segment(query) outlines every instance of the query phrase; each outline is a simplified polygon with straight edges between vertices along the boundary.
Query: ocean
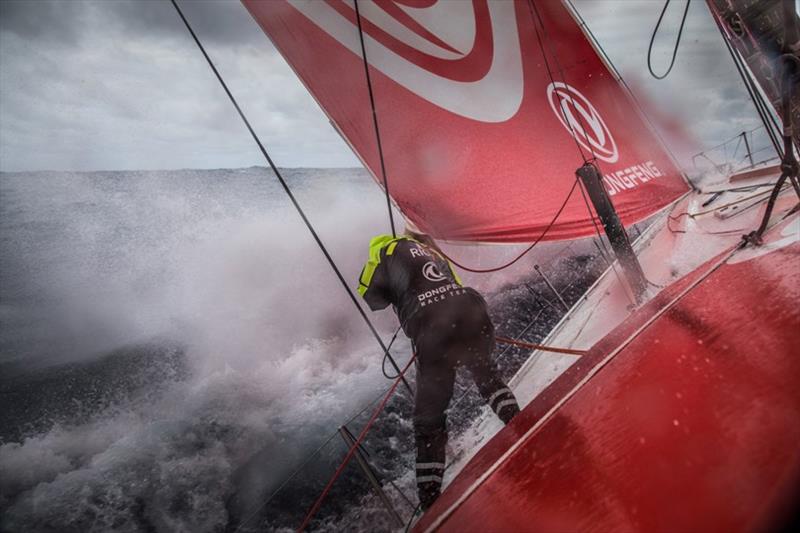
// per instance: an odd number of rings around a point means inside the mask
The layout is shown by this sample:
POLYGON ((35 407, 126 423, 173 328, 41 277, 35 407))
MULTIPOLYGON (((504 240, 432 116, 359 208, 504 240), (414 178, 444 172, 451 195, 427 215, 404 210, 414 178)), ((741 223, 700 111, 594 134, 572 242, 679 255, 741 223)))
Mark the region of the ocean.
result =
MULTIPOLYGON (((273 176, 263 167, 240 169, 154 171, 0 173, 0 530, 5 531, 120 531, 193 532, 294 530, 346 451, 339 427, 358 435, 377 399, 392 383, 382 375, 380 349, 273 176)), ((538 262, 568 302, 575 301, 606 266, 590 239, 571 243, 545 244, 509 270, 489 276, 463 275, 464 281, 485 293, 498 333, 534 342, 544 337, 563 312, 531 266, 538 262)), ((363 169, 285 169, 286 179, 353 289, 372 235, 389 231, 384 196, 363 169)), ((410 395, 401 386, 366 439, 363 452, 402 518, 407 519, 416 503, 412 467, 414 458, 410 395)), ((358 468, 348 465, 311 526, 314 530, 377 531, 398 529, 358 468)), ((470 428, 486 411, 468 377, 460 374, 449 416, 451 457, 470 452, 470 428)), ((449 245, 447 251, 472 264, 491 266, 513 256, 519 247, 477 247, 449 245)), ((505 376, 510 377, 528 356, 524 351, 498 347, 497 362, 505 376)), ((369 314, 385 340, 398 326, 390 310, 369 314)), ((410 345, 401 335, 392 350, 401 365, 409 359, 410 345)))

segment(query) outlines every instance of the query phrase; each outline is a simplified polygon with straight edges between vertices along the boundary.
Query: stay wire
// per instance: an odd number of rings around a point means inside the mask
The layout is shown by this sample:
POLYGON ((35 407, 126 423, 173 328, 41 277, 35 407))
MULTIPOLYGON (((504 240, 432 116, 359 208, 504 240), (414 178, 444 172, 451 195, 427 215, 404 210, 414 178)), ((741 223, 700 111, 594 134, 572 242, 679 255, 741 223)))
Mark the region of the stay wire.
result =
MULTIPOLYGON (((533 0, 529 0, 528 3, 532 17, 534 14, 540 25, 545 36, 545 40, 549 41, 549 37, 547 34, 547 30, 537 7, 533 0)), ((600 236, 599 230, 597 226, 597 223, 593 215, 589 206, 588 200, 581 184, 581 192, 595 230, 604 249, 605 249, 605 244, 600 236)), ((584 164, 591 164, 595 166, 599 172, 601 171, 597 156, 590 143, 589 148, 593 159, 587 160, 584 156, 579 144, 579 150, 584 161, 584 164)), ((536 30, 540 46, 545 60, 545 64, 552 83, 555 83, 546 56, 544 49, 544 46, 539 35, 538 28, 536 30)), ((553 51, 553 56, 564 84, 566 84, 566 76, 558 58, 558 54, 553 51)), ((612 268, 618 280, 622 283, 620 275, 614 267, 612 262, 612 268)), ((577 145, 577 137, 574 133, 571 123, 570 124, 570 128, 577 145)), ((687 11, 688 9, 688 3, 692 0, 687 0, 687 11)), ((627 287, 628 286, 623 283, 623 286, 627 287)), ((629 298, 632 296, 628 293, 629 298)), ((653 283, 648 281, 648 283, 653 283)))
MULTIPOLYGON (((253 139, 303 221, 352 301, 390 362, 398 373, 400 370, 371 321, 359 303, 341 272, 300 205, 283 177, 248 120, 219 72, 175 0, 170 0, 175 9, 218 80, 244 123, 253 139)), ((403 376, 402 380, 409 392, 414 392, 403 376)))
MULTIPOLYGON (((390 376, 386 371, 385 364, 386 360, 386 356, 384 356, 381 367, 382 373, 384 377, 390 380, 398 379, 399 375, 390 376)), ((398 326, 398 327, 390 341, 388 345, 388 349, 390 350, 400 331, 403 326, 398 326)))
MULTIPOLYGON (((533 0, 528 0, 528 9, 533 22, 537 40, 546 68, 552 86, 555 86, 556 82, 552 72, 548 58, 548 54, 539 31, 539 26, 541 26, 543 32, 547 38, 545 27, 538 10, 533 0)), ((568 118, 562 105, 558 105, 560 110, 565 124, 569 127, 571 135, 581 158, 585 164, 589 161, 584 154, 583 149, 578 141, 572 122, 568 118)), ((558 60, 557 54, 553 53, 554 57, 562 79, 562 83, 566 85, 566 78, 558 60)))
POLYGON ((666 150, 674 165, 679 171, 681 176, 691 189, 697 189, 681 169, 677 158, 670 148, 668 143, 659 130, 636 95, 614 65, 601 43, 596 37, 577 9, 576 9, 571 0, 566 0, 567 3, 590 39, 590 42, 594 44, 604 60, 610 72, 622 86, 626 91, 641 116, 647 123, 651 132, 655 135, 660 142, 662 147, 666 150))
POLYGON ((763 101, 760 94, 742 64, 742 60, 733 46, 730 42, 728 34, 721 20, 717 17, 716 13, 712 12, 712 17, 719 30, 725 45, 741 79, 755 107, 761 121, 779 158, 782 158, 782 151, 778 140, 775 131, 780 129, 774 116, 770 113, 763 101))
MULTIPOLYGON (((578 181, 577 176, 570 190, 564 201, 549 224, 531 245, 513 259, 499 266, 485 269, 469 267, 460 263, 441 251, 442 256, 456 266, 466 271, 474 273, 490 273, 500 271, 513 265, 532 250, 548 233, 564 210, 574 191, 578 181)), ((529 0, 528 4, 530 13, 536 32, 537 41, 552 85, 556 84, 548 58, 548 54, 539 31, 540 25, 546 37, 546 30, 534 2, 529 0), (536 24, 537 19, 539 24, 536 24)), ((576 135, 572 124, 569 120, 564 109, 560 106, 564 121, 569 128, 579 154, 584 164, 590 161, 585 155, 576 135)), ((555 53, 556 65, 560 72, 562 79, 566 78, 555 53)), ((592 161, 597 159, 592 150, 592 161)))
POLYGON ((378 119, 373 89, 367 57, 358 0, 354 0, 356 18, 361 50, 372 115, 378 153, 387 206, 393 239, 397 237, 393 215, 384 156, 383 152, 378 119))
MULTIPOLYGON (((300 466, 293 471, 268 498, 250 513, 240 525, 233 531, 236 533, 248 522, 280 492, 291 480, 295 478, 326 445, 330 443, 333 438, 339 435, 338 430, 332 432, 329 436, 320 446, 307 456, 300 466)), ((386 395, 392 385, 382 390, 371 400, 364 405, 361 409, 350 416, 339 427, 346 427, 359 417, 373 405, 386 395)))
POLYGON ((271 493, 269 497, 247 515, 245 519, 241 521, 234 531, 233 533, 237 533, 253 518, 293 479, 310 463, 312 459, 338 435, 338 432, 334 432, 313 452, 279 485, 277 489, 271 493))
POLYGON ((393 382, 386 395, 361 431, 336 470, 330 478, 328 482, 305 516, 297 531, 301 532, 307 527, 313 517, 319 509, 323 501, 346 466, 383 409, 405 373, 416 359, 417 355, 413 354, 409 361, 400 373, 400 378, 393 382))
POLYGON ((667 10, 671 0, 666 0, 656 25, 651 35, 648 51, 647 60, 647 66, 650 73, 656 80, 662 80, 666 78, 674 67, 683 31, 691 2, 691 0, 687 0, 685 8, 679 28, 670 64, 662 76, 655 73, 652 67, 652 51, 656 36, 663 18, 667 10))
POLYGON ((736 53, 732 45, 728 43, 730 53, 735 55, 737 63, 737 69, 742 77, 746 88, 751 99, 762 122, 766 127, 768 136, 776 153, 777 157, 782 159, 783 153, 778 133, 781 129, 772 113, 770 111, 755 82, 750 75, 746 73, 743 61, 736 53), (773 125, 770 128, 769 124, 773 125))

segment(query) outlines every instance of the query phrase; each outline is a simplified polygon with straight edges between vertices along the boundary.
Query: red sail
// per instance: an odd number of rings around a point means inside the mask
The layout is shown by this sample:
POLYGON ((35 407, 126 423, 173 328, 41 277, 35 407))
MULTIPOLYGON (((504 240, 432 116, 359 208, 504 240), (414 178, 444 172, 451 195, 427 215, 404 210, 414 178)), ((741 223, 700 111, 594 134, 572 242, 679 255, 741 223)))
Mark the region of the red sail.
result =
MULTIPOLYGON (((538 238, 549 224, 574 185, 575 171, 587 159, 596 158, 615 207, 625 225, 644 219, 688 190, 679 172, 564 5, 555 1, 538 2, 514 1, 359 0, 359 7, 391 197, 404 215, 419 228, 438 237, 461 241, 524 242, 538 238)), ((352 0, 241 0, 379 183, 383 182, 354 6, 352 0)), ((595 233, 587 207, 577 189, 545 239, 581 238, 595 233)))

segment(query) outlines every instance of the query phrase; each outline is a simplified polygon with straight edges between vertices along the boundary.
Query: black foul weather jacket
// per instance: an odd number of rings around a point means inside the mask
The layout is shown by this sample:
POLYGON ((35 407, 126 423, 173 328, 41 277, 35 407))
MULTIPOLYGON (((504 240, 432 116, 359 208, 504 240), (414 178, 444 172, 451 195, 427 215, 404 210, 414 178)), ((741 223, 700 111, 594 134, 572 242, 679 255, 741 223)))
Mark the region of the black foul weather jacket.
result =
POLYGON ((373 311, 383 309, 392 304, 407 336, 416 339, 427 310, 432 310, 438 303, 469 294, 480 297, 473 289, 462 287, 461 282, 449 263, 434 250, 408 237, 393 238, 389 235, 379 235, 370 241, 370 257, 361 273, 358 290, 373 311))
POLYGON ((464 287, 448 262, 433 249, 407 237, 396 238, 382 234, 370 241, 370 257, 360 277, 359 291, 372 310, 384 309, 392 303, 407 336, 413 340, 418 363, 414 413, 415 438, 417 447, 416 472, 419 498, 424 510, 439 496, 445 465, 445 452, 447 439, 446 410, 452 397, 456 368, 462 366, 468 368, 482 397, 504 422, 510 421, 520 410, 512 391, 501 378, 491 357, 494 347, 494 330, 483 298, 474 290, 464 287))

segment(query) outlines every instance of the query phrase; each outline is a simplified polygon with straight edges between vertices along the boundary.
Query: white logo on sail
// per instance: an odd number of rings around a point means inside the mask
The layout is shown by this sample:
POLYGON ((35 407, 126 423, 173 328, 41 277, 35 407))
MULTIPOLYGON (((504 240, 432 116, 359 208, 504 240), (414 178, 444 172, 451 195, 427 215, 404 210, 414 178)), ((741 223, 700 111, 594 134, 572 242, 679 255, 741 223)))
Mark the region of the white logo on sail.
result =
POLYGON ((422 271, 424 277, 430 281, 434 282, 438 282, 446 279, 444 275, 443 276, 435 262, 429 261, 423 266, 422 271))
MULTIPOLYGON (((393 8, 400 11, 394 16, 373 2, 359 2, 360 18, 382 32, 382 43, 371 35, 368 27, 363 30, 368 62, 397 83, 424 99, 455 114, 479 121, 494 123, 506 121, 516 114, 523 100, 523 72, 514 1, 488 2, 487 17, 476 17, 478 12, 473 2, 437 2, 428 7, 415 8, 396 3, 393 8), (482 55, 487 56, 490 49, 492 53, 484 72, 467 59, 482 55), (481 77, 468 80, 473 74, 481 77), (383 44, 395 42, 398 46, 383 44)), ((348 18, 330 4, 320 0, 288 0, 290 4, 307 18, 359 57, 361 52, 358 30, 352 19, 353 13, 348 18)), ((344 0, 342 4, 354 10, 353 0, 344 0)))
POLYGON ((611 133, 598 112, 585 96, 576 89, 562 82, 553 82, 547 88, 547 95, 550 106, 561 123, 577 141, 581 146, 598 158, 609 163, 617 162, 619 158, 617 146, 611 133))

